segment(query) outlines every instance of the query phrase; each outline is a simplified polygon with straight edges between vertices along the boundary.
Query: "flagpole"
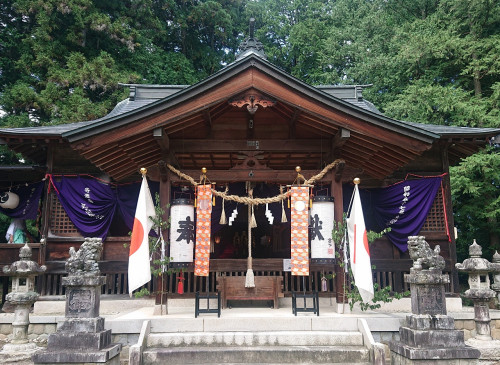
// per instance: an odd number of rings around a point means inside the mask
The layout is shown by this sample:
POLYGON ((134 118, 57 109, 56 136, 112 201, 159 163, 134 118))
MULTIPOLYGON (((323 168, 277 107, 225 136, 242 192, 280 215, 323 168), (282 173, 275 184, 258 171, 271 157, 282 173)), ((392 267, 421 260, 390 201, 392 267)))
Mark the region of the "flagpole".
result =
MULTIPOLYGON (((348 273, 348 269, 347 265, 349 260, 348 261, 347 254, 347 240, 348 242, 347 228, 345 232, 344 239, 345 244, 344 247, 344 258, 345 272, 346 274, 348 273)), ((344 298, 342 311, 344 314, 345 299, 346 291, 347 279, 347 275, 345 275, 344 273, 344 291, 343 298, 344 298)), ((354 188, 353 190, 347 212, 349 217, 354 197, 356 188, 355 190, 354 188)), ((355 185, 359 185, 361 181, 360 178, 356 178, 352 180, 355 185)))

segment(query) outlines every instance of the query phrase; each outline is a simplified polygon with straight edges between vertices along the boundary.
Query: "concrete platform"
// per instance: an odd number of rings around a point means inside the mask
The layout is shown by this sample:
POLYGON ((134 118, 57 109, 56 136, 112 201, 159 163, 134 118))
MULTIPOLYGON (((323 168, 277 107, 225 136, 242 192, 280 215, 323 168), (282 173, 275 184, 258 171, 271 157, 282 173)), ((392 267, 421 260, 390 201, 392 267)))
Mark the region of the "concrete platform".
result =
MULTIPOLYGON (((245 333, 252 333, 258 343, 271 332, 330 331, 360 332, 358 320, 363 319, 375 342, 385 343, 399 338, 398 330, 410 310, 409 300, 405 299, 384 305, 381 309, 362 312, 357 306, 350 312, 348 304, 337 304, 333 298, 320 298, 320 317, 310 313, 300 313, 296 316, 292 313, 291 298, 281 298, 279 309, 270 309, 266 302, 242 303, 234 302, 232 308, 223 310, 219 319, 216 314, 201 314, 198 318, 194 318, 194 299, 169 299, 167 307, 155 306, 154 299, 139 299, 124 297, 118 298, 104 295, 101 304, 101 314, 105 319, 105 328, 112 331, 114 342, 123 344, 121 356, 122 363, 128 359, 129 348, 137 343, 144 321, 150 319, 152 339, 158 333, 185 335, 195 332, 206 339, 214 333, 224 333, 245 339, 245 333), (259 332, 268 333, 261 336, 259 332)), ((64 319, 64 300, 38 301, 33 312, 30 316, 30 339, 43 339, 44 334, 55 332, 56 324, 64 319)), ((473 308, 466 307, 462 308, 460 298, 447 298, 447 306, 451 315, 460 328, 470 328, 469 332, 473 331, 473 308)), ((5 335, 10 334, 14 313, 0 313, 0 332, 5 335)), ((500 311, 492 310, 490 313, 492 320, 500 320, 500 311)), ((233 362, 228 359, 228 363, 238 363, 236 358, 233 362)))

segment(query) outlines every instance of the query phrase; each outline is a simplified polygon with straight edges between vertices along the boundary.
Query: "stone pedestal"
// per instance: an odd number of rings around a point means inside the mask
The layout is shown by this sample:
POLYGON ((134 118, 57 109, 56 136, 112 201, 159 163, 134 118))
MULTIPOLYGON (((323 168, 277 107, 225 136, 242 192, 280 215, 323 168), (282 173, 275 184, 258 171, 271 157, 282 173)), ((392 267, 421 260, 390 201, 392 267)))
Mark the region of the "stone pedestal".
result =
MULTIPOLYGON (((111 330, 104 329, 104 318, 99 316, 100 300, 100 290, 105 281, 105 277, 99 276, 98 266, 89 265, 88 254, 81 254, 86 260, 81 264, 92 269, 88 270, 73 270, 68 277, 62 278, 62 283, 66 288, 65 320, 59 324, 56 332, 50 335, 48 339, 47 350, 37 353, 32 357, 35 364, 75 363, 88 364, 119 364, 119 354, 121 350, 121 345, 111 343, 111 330)), ((74 266, 66 264, 66 268, 71 270, 74 266)), ((81 249, 89 250, 84 243, 81 249)), ((94 244, 101 242, 95 240, 90 242, 94 244)))
POLYGON ((390 343, 392 364, 466 364, 476 364, 480 354, 478 350, 465 344, 463 331, 455 329, 454 319, 447 315, 445 295, 445 284, 449 283, 449 275, 443 275, 444 260, 432 259, 438 252, 432 251, 422 237, 414 237, 413 243, 409 238, 409 244, 419 245, 417 253, 410 251, 410 255, 414 261, 414 266, 410 269, 410 274, 405 275, 405 281, 410 284, 412 314, 407 316, 405 325, 400 328, 400 341, 390 343))

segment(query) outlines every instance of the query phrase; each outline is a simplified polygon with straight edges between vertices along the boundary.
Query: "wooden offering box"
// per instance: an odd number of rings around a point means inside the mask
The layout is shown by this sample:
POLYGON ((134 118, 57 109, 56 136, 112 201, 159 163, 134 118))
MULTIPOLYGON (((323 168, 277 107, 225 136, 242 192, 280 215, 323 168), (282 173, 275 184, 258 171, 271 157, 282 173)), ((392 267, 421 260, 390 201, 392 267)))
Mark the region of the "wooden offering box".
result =
POLYGON ((278 297, 284 297, 283 290, 283 277, 279 276, 255 276, 255 288, 245 288, 245 276, 221 276, 217 278, 218 286, 222 299, 222 308, 226 308, 228 300, 273 300, 273 308, 278 309, 279 306, 278 297))

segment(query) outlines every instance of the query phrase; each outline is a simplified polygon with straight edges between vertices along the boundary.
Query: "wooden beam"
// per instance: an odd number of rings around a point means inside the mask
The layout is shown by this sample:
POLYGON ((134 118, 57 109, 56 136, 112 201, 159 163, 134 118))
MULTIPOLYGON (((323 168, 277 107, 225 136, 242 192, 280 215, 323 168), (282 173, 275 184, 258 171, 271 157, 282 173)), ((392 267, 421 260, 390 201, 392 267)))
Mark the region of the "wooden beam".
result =
MULTIPOLYGON (((249 144, 247 140, 229 140, 225 139, 221 140, 187 139, 172 139, 170 142, 171 149, 175 151, 188 151, 193 153, 200 152, 210 152, 214 153, 219 152, 252 151, 256 150, 255 143, 249 144)), ((317 140, 303 139, 263 139, 259 141, 259 150, 265 151, 288 152, 322 152, 321 147, 317 140)))
POLYGON ((253 140, 254 139, 254 135, 255 127, 254 129, 255 119, 255 114, 247 113, 247 135, 246 133, 247 139, 253 140))
POLYGON ((335 168, 335 182, 337 183, 342 181, 342 176, 345 166, 345 162, 340 162, 335 168))
POLYGON ((300 114, 300 113, 299 109, 295 109, 294 113, 289 123, 289 138, 292 139, 296 137, 296 123, 300 114))
MULTIPOLYGON (((221 182, 250 181, 260 182, 263 181, 270 181, 280 183, 292 183, 295 179, 297 174, 294 169, 286 170, 254 170, 250 169, 240 170, 212 170, 208 169, 207 176, 213 181, 221 182), (248 176, 252 170, 254 176, 248 176)), ((200 169, 194 170, 183 170, 182 172, 192 177, 196 180, 198 180, 200 173, 200 169)), ((319 170, 301 170, 306 179, 318 174, 319 170)), ((171 182, 176 182, 185 181, 185 180, 174 174, 170 173, 171 182)), ((321 181, 332 181, 334 178, 333 172, 328 172, 321 181)))
POLYGON ((350 137, 350 131, 344 128, 340 128, 337 132, 332 139, 332 147, 335 149, 341 148, 350 137))
POLYGON ((160 147, 162 153, 167 153, 167 155, 170 148, 170 141, 168 135, 165 133, 164 128, 160 127, 159 128, 155 128, 153 131, 153 136, 157 143, 160 147))
POLYGON ((331 138, 331 142, 330 151, 329 157, 333 159, 337 158, 340 156, 341 148, 350 137, 350 131, 344 128, 339 128, 339 129, 335 135, 331 138))
POLYGON ((207 125, 211 130, 212 126, 212 120, 210 112, 210 110, 206 109, 205 108, 202 113, 206 123, 207 123, 207 125))

